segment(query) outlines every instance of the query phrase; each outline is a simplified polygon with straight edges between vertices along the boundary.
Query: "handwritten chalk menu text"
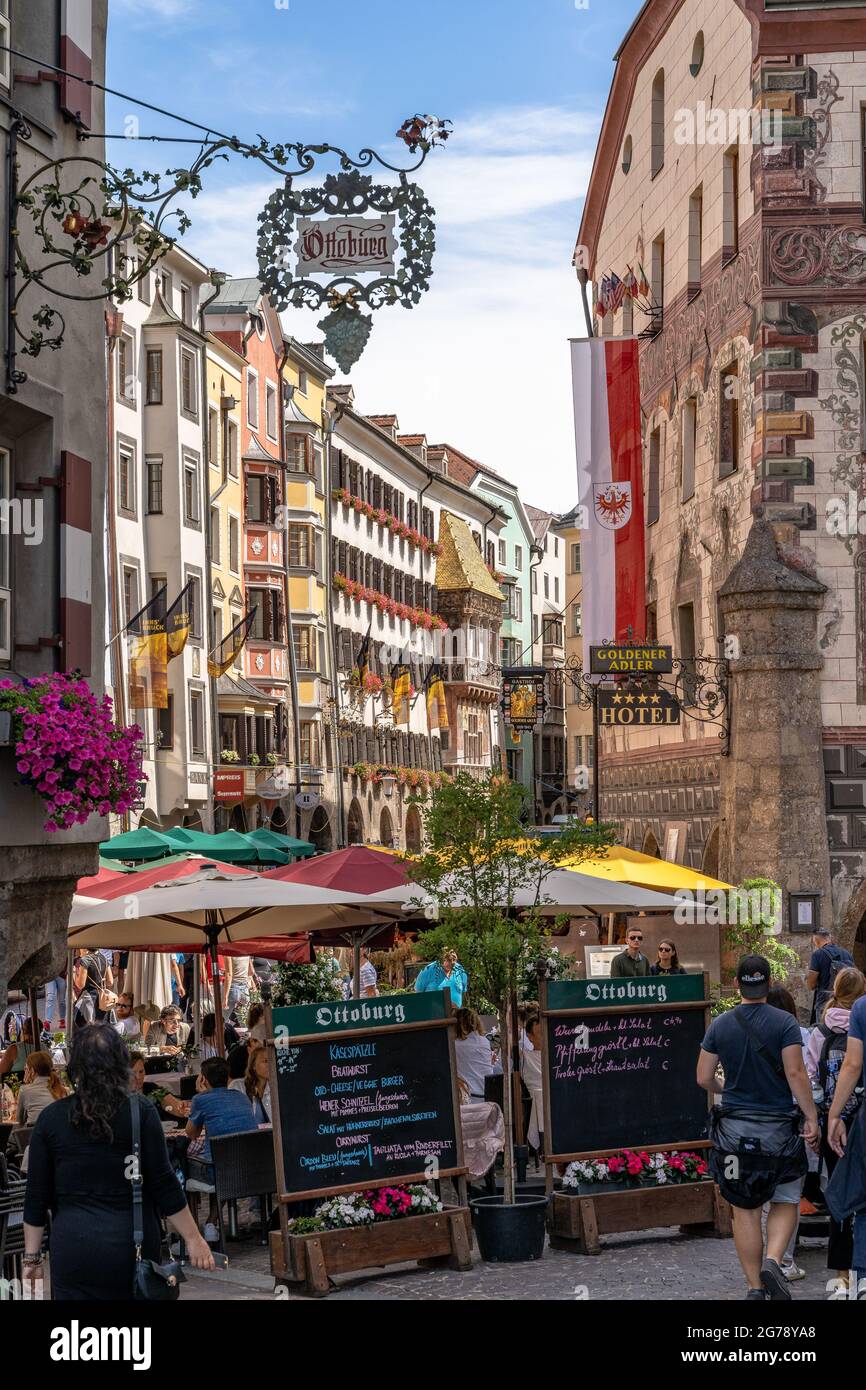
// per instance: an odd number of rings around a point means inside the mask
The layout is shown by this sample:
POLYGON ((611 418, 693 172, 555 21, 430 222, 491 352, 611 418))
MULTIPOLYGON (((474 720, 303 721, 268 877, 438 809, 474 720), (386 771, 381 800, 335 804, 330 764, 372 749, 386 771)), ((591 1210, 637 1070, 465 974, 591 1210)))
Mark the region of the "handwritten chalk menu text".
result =
MULTIPOLYGON (((587 982, 581 982, 583 999, 567 1012, 548 1012, 545 1019, 546 1053, 545 1083, 549 1109, 549 1153, 562 1156, 699 1141, 704 1138, 708 1109, 706 1093, 696 1085, 695 1074, 699 1048, 706 1028, 702 976, 691 976, 665 982, 665 993, 700 993, 698 1002, 648 999, 643 1007, 585 998, 587 982)), ((551 987, 547 1008, 568 1009, 568 1002, 551 987)), ((645 984, 638 980, 602 982, 616 986, 645 984)))
POLYGON ((462 1160, 455 1115, 449 1027, 427 1023, 417 1029, 362 1028, 354 1035, 347 1031, 320 1037, 307 1035, 301 1041, 281 1040, 276 1028, 275 1057, 285 1194, 306 1193, 412 1177, 460 1168, 462 1160))

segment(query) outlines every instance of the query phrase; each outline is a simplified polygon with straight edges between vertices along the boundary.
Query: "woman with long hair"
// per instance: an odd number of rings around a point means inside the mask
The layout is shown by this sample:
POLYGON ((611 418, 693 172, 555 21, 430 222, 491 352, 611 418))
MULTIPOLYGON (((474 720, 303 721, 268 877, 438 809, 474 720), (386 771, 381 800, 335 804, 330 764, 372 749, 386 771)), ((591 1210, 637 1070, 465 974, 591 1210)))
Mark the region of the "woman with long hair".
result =
POLYGON ((43 1237, 49 1211, 52 1217, 50 1244, 52 1293, 54 1300, 124 1301, 132 1299, 135 1262, 133 1226, 132 1104, 140 1106, 140 1173, 143 1183, 144 1231, 143 1258, 159 1261, 161 1238, 159 1212, 187 1244, 190 1263, 196 1268, 213 1269, 213 1256, 196 1226, 169 1161, 164 1137, 155 1107, 140 1098, 130 1098, 129 1050, 113 1027, 98 1024, 83 1027, 73 1036, 67 1070, 74 1094, 47 1107, 38 1118, 29 1147, 29 1170, 24 1212, 25 1269, 32 1281, 39 1277, 43 1237))
POLYGON ((680 964, 675 943, 669 939, 662 939, 659 943, 657 949, 657 961, 651 965, 649 972, 651 976, 668 975, 682 975, 687 973, 680 964))
POLYGON ((30 1054, 26 1059, 23 1083, 19 1091, 16 1118, 17 1125, 26 1126, 34 1125, 38 1117, 47 1106, 67 1096, 67 1090, 56 1070, 50 1054, 42 1050, 30 1054))
POLYGON ((267 1048, 257 1047, 250 1054, 244 1081, 244 1090, 251 1104, 257 1123, 267 1125, 271 1123, 271 1100, 269 1080, 269 1062, 267 1048))

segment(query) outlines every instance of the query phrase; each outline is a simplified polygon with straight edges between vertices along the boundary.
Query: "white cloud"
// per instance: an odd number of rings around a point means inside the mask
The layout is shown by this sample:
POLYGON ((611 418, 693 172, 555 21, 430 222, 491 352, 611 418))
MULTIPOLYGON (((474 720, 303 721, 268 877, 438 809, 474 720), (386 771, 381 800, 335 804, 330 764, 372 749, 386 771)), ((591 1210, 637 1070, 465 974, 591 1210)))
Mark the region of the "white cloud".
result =
POLYGON ((168 19, 181 17, 191 12, 193 8, 193 0, 113 0, 112 8, 139 20, 143 23, 151 23, 154 17, 168 19))
MULTIPOLYGON (((437 249, 430 289, 411 313, 396 307, 377 311, 367 350, 351 374, 360 410, 371 412, 395 411, 405 432, 425 432, 430 442, 448 440, 515 481, 529 503, 565 511, 575 500, 575 471, 567 338, 583 333, 583 315, 576 279, 570 263, 597 130, 597 118, 553 108, 489 112, 457 123, 454 138, 433 152, 418 177, 437 213, 437 249)), ((256 273, 256 219, 276 182, 260 180, 202 193, 191 206, 193 230, 187 237, 189 248, 206 262, 237 275, 256 273)), ((285 317, 287 329, 304 342, 321 337, 314 314, 294 310, 285 317)))

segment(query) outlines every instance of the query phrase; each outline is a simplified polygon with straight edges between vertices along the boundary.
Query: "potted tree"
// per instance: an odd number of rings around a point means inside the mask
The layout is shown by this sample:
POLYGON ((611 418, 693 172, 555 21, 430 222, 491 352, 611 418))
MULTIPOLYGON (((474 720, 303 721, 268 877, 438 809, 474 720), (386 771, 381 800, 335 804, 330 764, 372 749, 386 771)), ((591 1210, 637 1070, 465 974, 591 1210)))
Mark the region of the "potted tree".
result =
MULTIPOLYGON (((527 957, 538 959, 548 955, 550 933, 557 920, 543 915, 545 878, 565 859, 589 858, 613 840, 608 826, 574 827, 555 839, 528 838, 521 814, 526 790, 498 772, 480 780, 460 771, 438 787, 424 813, 426 853, 410 862, 411 876, 438 905, 438 922, 420 936, 417 951, 426 960, 438 959, 447 948, 455 951, 468 977, 468 998, 490 1000, 499 1018, 502 1051, 505 1134, 512 1135, 515 1011, 517 992, 525 976, 527 957)), ((513 1262, 540 1258, 543 1251, 547 1197, 516 1192, 513 1145, 505 1142, 503 1194, 472 1200, 476 1233, 482 1259, 513 1262)))

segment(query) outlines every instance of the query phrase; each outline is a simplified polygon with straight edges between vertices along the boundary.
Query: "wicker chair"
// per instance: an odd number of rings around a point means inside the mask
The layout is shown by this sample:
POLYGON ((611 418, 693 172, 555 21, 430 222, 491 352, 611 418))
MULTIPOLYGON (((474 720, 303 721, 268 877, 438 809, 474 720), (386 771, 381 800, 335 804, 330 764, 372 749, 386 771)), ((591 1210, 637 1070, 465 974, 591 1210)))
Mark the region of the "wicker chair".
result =
POLYGON ((22 1279, 21 1257, 24 1251, 24 1234, 23 1213, 27 1181, 8 1171, 4 1157, 0 1156, 0 1274, 3 1278, 22 1279))
POLYGON ((229 1209, 229 1235, 235 1239, 237 1234, 236 1201, 243 1198, 255 1197, 259 1199, 261 1214, 261 1243, 267 1245, 272 1198, 276 1190, 276 1177, 273 1138, 271 1130, 260 1130, 216 1137, 211 1140, 211 1147, 220 1230, 220 1247, 224 1252, 226 1235, 223 1217, 223 1204, 227 1202, 229 1209))

